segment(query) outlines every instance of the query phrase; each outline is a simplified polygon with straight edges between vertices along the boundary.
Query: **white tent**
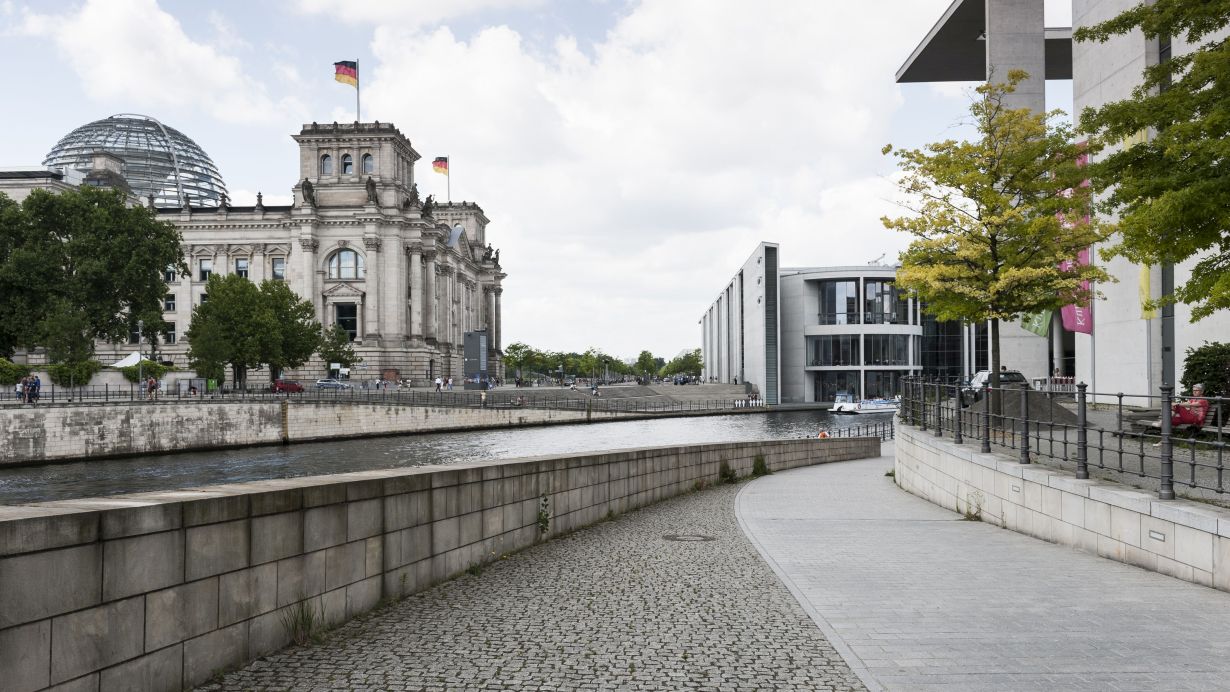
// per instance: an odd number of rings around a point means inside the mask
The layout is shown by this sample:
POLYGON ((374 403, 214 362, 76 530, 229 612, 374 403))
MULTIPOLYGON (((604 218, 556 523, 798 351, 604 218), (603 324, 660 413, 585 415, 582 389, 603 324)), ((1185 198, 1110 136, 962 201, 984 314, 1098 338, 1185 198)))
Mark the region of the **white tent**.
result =
POLYGON ((114 368, 123 368, 137 365, 142 359, 141 354, 137 352, 133 352, 121 360, 108 366, 114 368))

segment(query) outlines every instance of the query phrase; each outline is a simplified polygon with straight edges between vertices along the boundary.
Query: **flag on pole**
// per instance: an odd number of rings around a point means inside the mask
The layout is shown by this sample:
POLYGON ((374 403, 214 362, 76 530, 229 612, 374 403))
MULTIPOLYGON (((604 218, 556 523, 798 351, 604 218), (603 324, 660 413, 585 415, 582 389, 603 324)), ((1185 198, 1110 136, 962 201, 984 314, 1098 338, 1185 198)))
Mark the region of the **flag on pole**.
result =
POLYGON ((436 157, 433 162, 433 171, 439 173, 449 176, 449 161, 448 157, 436 157))
POLYGON ((353 86, 358 87, 358 66, 356 61, 341 61, 335 63, 335 80, 353 86))
POLYGON ((1039 336, 1045 337, 1049 334, 1052 318, 1052 310, 1047 309, 1034 313, 1024 315, 1021 324, 1022 328, 1039 336))

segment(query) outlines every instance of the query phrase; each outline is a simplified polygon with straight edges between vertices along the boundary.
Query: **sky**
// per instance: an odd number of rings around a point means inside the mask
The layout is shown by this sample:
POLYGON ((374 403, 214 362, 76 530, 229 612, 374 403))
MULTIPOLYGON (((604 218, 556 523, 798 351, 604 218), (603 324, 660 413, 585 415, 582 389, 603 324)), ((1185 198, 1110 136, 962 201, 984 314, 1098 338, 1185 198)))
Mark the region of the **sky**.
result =
MULTIPOLYGON (((102 0, 69 2, 0 0, 0 61, 9 66, 0 119, 6 125, 0 167, 37 165, 60 138, 82 124, 118 113, 148 114, 190 136, 213 158, 236 205, 251 204, 260 190, 269 204, 288 203, 298 172, 297 146, 290 137, 305 123, 355 120, 354 88, 333 81, 333 61, 359 59, 363 121, 393 122, 423 157, 415 171, 421 192, 445 199, 447 178, 430 171, 435 156, 450 156, 452 199, 479 202, 489 219, 488 240, 502 252, 504 345, 518 340, 546 350, 581 351, 592 346, 629 359, 644 349, 667 358, 700 346, 700 317, 760 241, 779 242, 785 267, 891 263, 907 243, 903 235, 884 229, 879 217, 902 214, 892 182, 893 162, 879 152, 885 144, 910 147, 970 134, 965 119, 973 84, 896 85, 894 74, 951 0, 772 0, 758 4, 732 0, 102 0)), ((1048 82, 1048 107, 1071 110, 1071 82, 1048 82)), ((1070 3, 1046 0, 1048 26, 1069 25, 1070 3)))

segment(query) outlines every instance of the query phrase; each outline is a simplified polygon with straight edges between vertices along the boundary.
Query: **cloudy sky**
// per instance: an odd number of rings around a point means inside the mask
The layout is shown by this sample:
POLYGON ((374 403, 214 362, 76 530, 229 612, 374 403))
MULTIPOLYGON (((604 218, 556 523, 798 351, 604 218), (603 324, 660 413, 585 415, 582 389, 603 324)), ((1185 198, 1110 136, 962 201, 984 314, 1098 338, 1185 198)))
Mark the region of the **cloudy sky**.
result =
MULTIPOLYGON (((951 0, 772 0, 758 4, 732 0, 149 0, 0 1, 0 61, 8 66, 0 119, 7 126, 0 166, 37 165, 59 138, 86 122, 126 111, 152 115, 195 139, 217 163, 236 204, 252 203, 258 189, 268 202, 286 203, 297 175, 297 151, 290 137, 305 121, 354 121, 354 90, 332 80, 333 61, 358 58, 361 64, 363 119, 394 122, 423 156, 416 174, 423 193, 445 197, 445 178, 429 170, 434 156, 451 157, 453 200, 478 201, 492 220, 488 233, 509 275, 504 296, 505 343, 518 340, 551 350, 583 350, 591 345, 624 357, 646 349, 667 357, 700 345, 699 317, 760 240, 779 242, 785 266, 860 264, 901 251, 904 239, 880 227, 879 216, 894 212, 890 161, 878 153, 885 143, 912 146, 961 134, 970 85, 895 85, 894 73, 951 0)), ((1070 109, 1070 83, 1049 84, 1047 105, 1070 109)), ((1063 0, 1047 0, 1048 25, 1067 25, 1071 15, 1063 0)))

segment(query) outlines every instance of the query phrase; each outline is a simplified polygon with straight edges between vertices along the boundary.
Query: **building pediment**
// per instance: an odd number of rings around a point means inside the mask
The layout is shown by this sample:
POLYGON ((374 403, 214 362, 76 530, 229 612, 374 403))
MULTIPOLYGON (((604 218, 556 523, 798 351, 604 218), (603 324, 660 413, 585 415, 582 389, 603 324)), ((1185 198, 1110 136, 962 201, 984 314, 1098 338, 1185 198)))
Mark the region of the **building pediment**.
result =
POLYGON ((323 295, 327 298, 362 298, 366 293, 350 283, 342 282, 338 282, 330 285, 324 290, 323 295))

